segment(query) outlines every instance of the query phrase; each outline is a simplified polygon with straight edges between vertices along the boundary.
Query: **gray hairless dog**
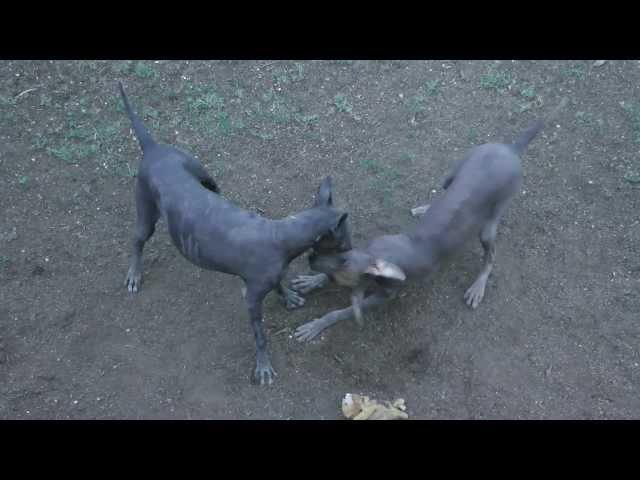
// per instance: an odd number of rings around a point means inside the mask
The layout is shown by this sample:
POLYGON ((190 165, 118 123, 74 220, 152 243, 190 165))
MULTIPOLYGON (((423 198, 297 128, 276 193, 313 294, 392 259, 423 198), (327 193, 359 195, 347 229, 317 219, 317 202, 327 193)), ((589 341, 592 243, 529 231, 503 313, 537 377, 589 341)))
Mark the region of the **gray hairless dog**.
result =
MULTIPOLYGON (((292 288, 303 294, 326 285, 330 280, 352 289, 352 307, 333 311, 298 328, 294 335, 301 341, 312 339, 325 329, 340 321, 354 317, 358 324, 362 326, 362 309, 378 306, 395 296, 398 288, 407 277, 425 276, 433 272, 444 260, 457 251, 469 239, 478 235, 484 250, 484 265, 477 278, 464 295, 467 304, 475 309, 483 298, 487 281, 493 267, 497 226, 510 200, 519 190, 523 181, 520 156, 530 142, 547 122, 541 119, 521 134, 513 144, 491 143, 472 148, 454 167, 443 183, 444 192, 432 202, 418 225, 408 233, 376 237, 364 250, 356 249, 345 252, 324 253, 315 251, 309 256, 310 269, 319 274, 298 276, 291 283, 292 288)), ((566 98, 546 119, 553 117, 566 103, 566 98)))
POLYGON ((328 176, 321 184, 313 207, 280 220, 271 220, 241 209, 223 198, 216 183, 195 158, 173 147, 156 143, 131 107, 120 82, 120 92, 134 131, 143 152, 135 185, 135 193, 137 217, 133 242, 133 252, 125 282, 129 292, 138 292, 142 276, 142 253, 144 245, 154 233, 156 223, 161 215, 165 220, 173 243, 184 257, 201 268, 237 275, 244 280, 243 295, 247 304, 257 348, 254 378, 262 384, 267 380, 270 385, 276 373, 272 367, 263 330, 262 303, 267 294, 275 289, 289 308, 300 307, 305 299, 281 284, 289 263, 312 246, 318 251, 346 251, 352 247, 346 220, 347 214, 333 208, 331 180, 328 176))

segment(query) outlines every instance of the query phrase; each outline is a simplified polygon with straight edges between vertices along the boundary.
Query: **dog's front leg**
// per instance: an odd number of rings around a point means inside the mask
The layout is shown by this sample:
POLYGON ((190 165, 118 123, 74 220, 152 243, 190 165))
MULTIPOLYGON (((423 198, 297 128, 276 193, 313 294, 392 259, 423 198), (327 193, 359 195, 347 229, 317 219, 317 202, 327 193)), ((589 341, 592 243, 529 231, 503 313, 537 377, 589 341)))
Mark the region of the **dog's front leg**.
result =
MULTIPOLYGON (((354 307, 352 306, 347 308, 333 311, 320 318, 311 321, 302 325, 296 329, 294 336, 300 341, 308 341, 314 338, 324 330, 338 322, 352 318, 354 318, 355 314, 354 307)), ((368 309, 382 305, 392 298, 391 292, 379 291, 371 295, 364 298, 361 304, 362 311, 368 309)))
POLYGON ((276 290, 281 299, 288 310, 291 310, 302 307, 305 303, 305 299, 301 296, 294 290, 282 285, 282 282, 279 282, 276 290))
POLYGON ((266 382, 272 385, 274 378, 277 374, 272 367, 267 347, 267 340, 263 328, 262 304, 265 297, 272 288, 266 288, 257 285, 247 284, 245 297, 249 312, 251 324, 256 343, 256 367, 254 373, 254 380, 262 385, 266 382))
POLYGON ((296 291, 302 294, 306 294, 312 291, 317 289, 322 288, 328 284, 330 280, 329 276, 323 273, 317 273, 319 274, 307 275, 299 275, 292 280, 290 284, 291 288, 296 291))

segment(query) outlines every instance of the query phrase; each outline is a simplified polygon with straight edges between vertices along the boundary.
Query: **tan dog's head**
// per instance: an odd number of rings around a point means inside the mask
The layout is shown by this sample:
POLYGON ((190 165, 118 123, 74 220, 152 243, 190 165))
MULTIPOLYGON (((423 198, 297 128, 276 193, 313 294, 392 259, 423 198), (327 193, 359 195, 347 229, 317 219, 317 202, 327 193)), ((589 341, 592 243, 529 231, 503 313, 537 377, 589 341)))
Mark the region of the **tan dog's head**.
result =
POLYGON ((376 279, 381 278, 404 281, 407 277, 397 265, 382 259, 374 257, 366 252, 357 249, 353 249, 342 253, 322 255, 314 252, 309 257, 309 263, 312 270, 327 274, 338 284, 352 289, 351 297, 356 320, 359 325, 363 326, 361 304, 366 290, 376 279))

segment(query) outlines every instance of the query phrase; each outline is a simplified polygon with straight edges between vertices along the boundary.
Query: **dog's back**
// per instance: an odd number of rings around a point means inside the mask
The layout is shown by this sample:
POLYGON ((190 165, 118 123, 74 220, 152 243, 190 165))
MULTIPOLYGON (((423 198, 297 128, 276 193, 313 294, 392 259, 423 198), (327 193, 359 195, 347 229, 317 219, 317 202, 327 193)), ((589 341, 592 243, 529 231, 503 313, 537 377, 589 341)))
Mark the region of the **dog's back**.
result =
POLYGON ((478 146, 469 151, 466 158, 460 165, 442 195, 435 199, 417 227, 410 236, 422 242, 427 242, 431 250, 436 250, 443 255, 455 250, 470 238, 478 234, 487 220, 494 216, 496 208, 505 203, 517 192, 521 185, 522 171, 519 156, 510 145, 493 143, 478 146))

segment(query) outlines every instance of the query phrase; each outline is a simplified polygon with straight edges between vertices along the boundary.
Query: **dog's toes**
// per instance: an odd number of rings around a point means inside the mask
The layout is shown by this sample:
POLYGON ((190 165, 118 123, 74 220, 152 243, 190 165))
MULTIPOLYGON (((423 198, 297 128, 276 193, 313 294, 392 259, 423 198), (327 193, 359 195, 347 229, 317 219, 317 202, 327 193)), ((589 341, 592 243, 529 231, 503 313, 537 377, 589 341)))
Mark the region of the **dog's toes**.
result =
POLYGON ((268 359, 258 359, 256 367, 254 371, 254 380, 261 385, 269 384, 270 385, 274 383, 274 379, 277 375, 270 362, 268 359))
POLYGON ((475 283, 465 292, 464 298, 468 306, 473 309, 477 308, 484 296, 485 287, 484 283, 480 284, 475 283))
POLYGON ((287 300, 287 308, 290 309, 294 309, 302 307, 305 303, 305 299, 302 297, 296 294, 292 294, 287 300))
POLYGON ((274 381, 274 377, 278 375, 277 374, 270 366, 268 369, 262 370, 258 373, 260 380, 260 385, 264 385, 266 384, 271 385, 274 381))
POLYGON ((141 283, 142 275, 141 273, 135 270, 129 269, 124 283, 130 293, 137 293, 141 283))
POLYGON ((318 324, 318 318, 305 324, 297 328, 294 333, 294 337, 301 342, 309 341, 316 337, 322 330, 318 324))
POLYGON ((315 288, 316 284, 314 281, 314 276, 301 275, 291 280, 290 285, 291 289, 303 294, 307 293, 315 288))
POLYGON ((304 293, 302 290, 306 284, 302 279, 296 278, 297 279, 293 279, 290 283, 290 288, 295 291, 302 293, 304 293))
POLYGON ((281 294, 281 298, 284 303, 285 307, 289 310, 291 310, 302 307, 305 303, 305 299, 301 296, 295 291, 289 288, 283 288, 281 294))
POLYGON ((138 279, 128 279, 127 283, 128 291, 131 293, 137 293, 138 291, 140 280, 138 279))

